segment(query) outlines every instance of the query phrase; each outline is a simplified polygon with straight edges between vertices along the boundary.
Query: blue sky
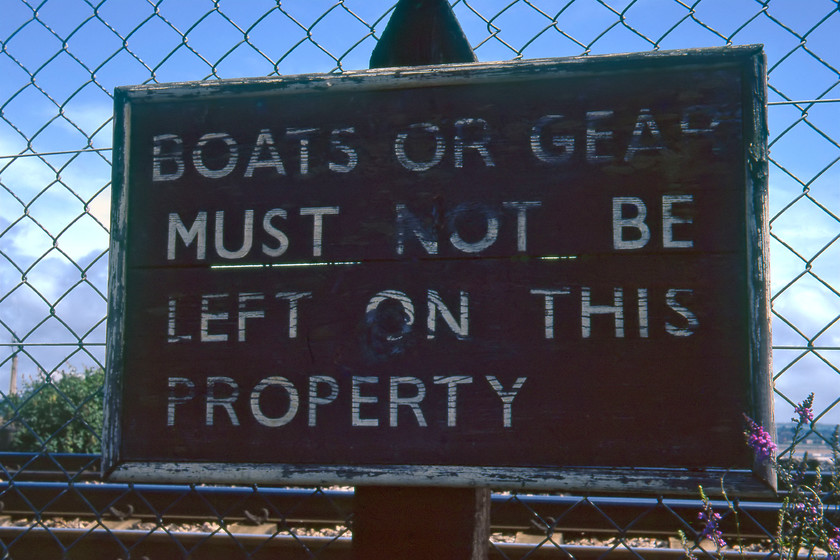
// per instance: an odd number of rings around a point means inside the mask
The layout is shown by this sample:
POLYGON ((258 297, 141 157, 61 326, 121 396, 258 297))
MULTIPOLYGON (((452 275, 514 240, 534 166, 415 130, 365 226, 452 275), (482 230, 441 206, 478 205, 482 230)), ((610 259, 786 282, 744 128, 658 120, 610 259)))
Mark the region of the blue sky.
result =
MULTIPOLYGON (((8 344, 15 335, 27 344, 19 366, 23 375, 73 365, 81 367, 103 361, 110 189, 111 95, 115 86, 140 83, 364 69, 394 2, 375 0, 327 0, 250 1, 149 0, 3 0, 4 17, 0 22, 0 185, 0 343, 8 344)), ((840 398, 840 140, 840 54, 840 8, 835 0, 608 0, 458 0, 453 7, 480 61, 566 56, 756 43, 764 43, 770 71, 770 130, 771 146, 772 286, 777 317, 773 322, 777 388, 792 400, 801 400, 811 391, 817 392, 816 409, 823 410, 840 398)), ((0 345, 0 388, 7 388, 12 347, 0 345)), ((776 419, 786 421, 792 409, 779 397, 776 419)), ((840 423, 840 404, 824 420, 840 423)))

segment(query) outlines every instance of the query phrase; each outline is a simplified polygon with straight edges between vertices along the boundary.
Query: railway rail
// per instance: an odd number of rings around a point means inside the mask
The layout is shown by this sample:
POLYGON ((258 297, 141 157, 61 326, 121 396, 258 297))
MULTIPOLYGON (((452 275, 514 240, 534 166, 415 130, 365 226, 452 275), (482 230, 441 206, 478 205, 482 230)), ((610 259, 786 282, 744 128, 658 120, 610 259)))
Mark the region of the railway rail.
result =
POLYGON ((52 482, 65 481, 69 482, 90 481, 101 481, 101 464, 99 455, 75 453, 52 453, 0 452, 0 479, 15 481, 39 481, 52 482))
MULTIPOLYGON (((0 527, 0 541, 6 545, 11 558, 128 558, 177 558, 191 551, 203 558, 246 558, 289 557, 350 558, 353 490, 282 488, 245 488, 115 484, 107 483, 17 482, 13 485, 3 482, 0 489, 7 526, 0 527), (311 535, 312 530, 333 528, 333 535, 311 535), (55 520, 74 520, 77 527, 62 527, 55 520)), ((557 558, 571 554, 577 558, 618 557, 682 558, 684 551, 669 540, 680 527, 688 532, 699 506, 697 501, 493 494, 492 532, 497 536, 516 536, 518 542, 505 542, 496 538, 491 547, 491 558, 557 558), (658 545, 637 545, 640 539, 650 540, 658 538, 658 545), (584 535, 597 544, 578 544, 584 535)), ((741 504, 743 535, 749 527, 753 539, 769 539, 770 534, 759 527, 773 524, 778 504, 741 504)), ((751 553, 749 557, 763 557, 767 554, 751 553)))
MULTIPOLYGON (((1 514, 17 519, 54 517, 108 521, 121 521, 129 518, 144 522, 193 524, 222 519, 229 523, 274 523, 283 527, 333 526, 348 523, 352 516, 354 491, 347 489, 223 487, 209 486, 104 483, 26 482, 0 482, 1 514)), ((538 531, 570 534, 620 534, 624 536, 673 536, 679 528, 690 533, 698 511, 702 508, 700 500, 492 494, 491 524, 495 531, 538 531)), ((777 520, 779 504, 772 502, 740 502, 740 535, 756 539, 773 537, 770 529, 777 520)), ((734 534, 737 528, 726 523, 732 519, 725 517, 722 529, 734 534)), ((726 503, 716 503, 717 511, 726 512, 726 503)))
MULTIPOLYGON (((37 528, 29 531, 23 536, 0 529, 0 540, 8 542, 7 538, 12 535, 16 541, 8 547, 10 557, 16 560, 42 559, 46 558, 93 559, 139 558, 150 560, 177 558, 188 555, 206 560, 246 558, 255 560, 285 558, 294 559, 315 557, 330 560, 349 560, 353 557, 351 536, 342 536, 336 538, 278 535, 271 538, 244 534, 212 533, 176 533, 110 530, 83 531, 79 530, 37 528)), ((552 542, 543 545, 512 543, 492 543, 489 554, 489 560, 549 559, 566 558, 594 559, 609 556, 613 558, 649 558, 657 560, 676 560, 685 557, 685 551, 679 548, 630 547, 619 544, 593 546, 589 545, 561 544, 552 542)), ((773 556, 770 551, 754 552, 723 551, 722 557, 756 560, 773 556)), ((698 551, 698 557, 706 554, 702 551, 698 551)))

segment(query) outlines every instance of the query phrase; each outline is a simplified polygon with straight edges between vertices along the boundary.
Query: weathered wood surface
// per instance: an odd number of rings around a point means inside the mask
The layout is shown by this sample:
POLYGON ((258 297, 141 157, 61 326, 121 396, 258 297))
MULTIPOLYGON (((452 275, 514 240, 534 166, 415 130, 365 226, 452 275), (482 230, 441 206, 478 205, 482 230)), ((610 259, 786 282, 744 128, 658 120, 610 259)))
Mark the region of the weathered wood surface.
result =
POLYGON ((232 473, 237 463, 283 465, 290 480, 305 480, 307 466, 335 465, 335 481, 344 465, 357 477, 368 466, 404 473, 426 467, 439 478, 476 466, 476 483, 520 484, 499 474, 509 466, 531 484, 527 469, 563 488, 576 467, 602 466, 624 474, 639 468, 750 469, 753 461, 741 438, 742 412, 771 421, 766 283, 766 177, 761 175, 764 119, 760 51, 753 47, 495 64, 129 88, 119 90, 109 337, 107 460, 123 478, 167 471, 183 480, 196 478, 196 468, 232 473))
POLYGON ((430 559, 445 558, 472 560, 484 560, 488 557, 490 532, 490 490, 486 488, 460 488, 358 487, 354 493, 353 544, 354 559, 403 558, 430 559))
POLYGON ((115 467, 114 477, 127 482, 194 481, 210 484, 276 484, 279 479, 306 486, 343 484, 359 486, 436 486, 454 488, 491 486, 499 489, 540 491, 599 492, 615 494, 643 494, 696 495, 699 485, 709 494, 719 494, 722 479, 728 490, 737 491, 739 496, 768 496, 768 485, 747 471, 734 469, 635 468, 583 467, 487 467, 420 465, 309 465, 236 462, 134 462, 115 467))

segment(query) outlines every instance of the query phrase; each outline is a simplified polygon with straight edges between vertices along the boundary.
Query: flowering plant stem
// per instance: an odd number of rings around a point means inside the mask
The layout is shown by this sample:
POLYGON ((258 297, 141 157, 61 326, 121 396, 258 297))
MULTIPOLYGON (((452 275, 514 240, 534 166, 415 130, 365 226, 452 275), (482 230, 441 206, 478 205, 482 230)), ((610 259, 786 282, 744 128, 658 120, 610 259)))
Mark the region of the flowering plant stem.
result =
MULTIPOLYGON (((793 408, 796 416, 791 420, 796 423, 792 444, 780 457, 776 457, 776 446, 767 430, 745 415, 746 428, 745 433, 746 443, 752 448, 759 461, 768 462, 777 473, 780 490, 785 492, 779 511, 777 531, 775 535, 773 551, 785 560, 793 560, 817 558, 821 560, 840 560, 840 530, 836 525, 839 520, 826 518, 826 504, 840 503, 840 460, 838 446, 840 438, 839 427, 835 429, 832 441, 834 462, 832 476, 825 482, 819 464, 812 465, 806 452, 801 459, 796 458, 796 445, 804 439, 803 432, 814 428, 813 398, 813 394, 793 408), (814 468, 816 472, 809 472, 809 467, 814 468)), ((715 544, 717 557, 723 559, 722 547, 726 546, 720 526, 721 516, 713 511, 711 503, 700 486, 703 509, 697 516, 703 525, 697 536, 697 540, 709 539, 715 544)), ((722 477, 721 491, 734 520, 737 544, 740 555, 744 556, 737 502, 730 501, 722 477)), ((696 558, 682 530, 680 536, 688 558, 696 558)))

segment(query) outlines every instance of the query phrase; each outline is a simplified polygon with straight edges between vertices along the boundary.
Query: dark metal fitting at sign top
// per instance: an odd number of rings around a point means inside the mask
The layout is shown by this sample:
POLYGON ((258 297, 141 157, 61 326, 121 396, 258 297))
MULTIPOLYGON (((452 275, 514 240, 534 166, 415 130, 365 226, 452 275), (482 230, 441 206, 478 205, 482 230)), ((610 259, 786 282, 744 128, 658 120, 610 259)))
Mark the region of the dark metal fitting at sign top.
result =
POLYGON ((369 68, 377 68, 439 64, 476 62, 477 59, 452 9, 447 0, 400 0, 396 6, 390 20, 372 53, 369 64, 369 68))

